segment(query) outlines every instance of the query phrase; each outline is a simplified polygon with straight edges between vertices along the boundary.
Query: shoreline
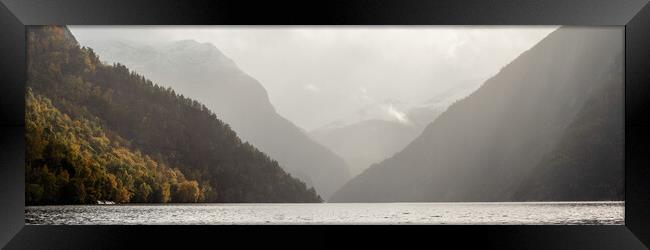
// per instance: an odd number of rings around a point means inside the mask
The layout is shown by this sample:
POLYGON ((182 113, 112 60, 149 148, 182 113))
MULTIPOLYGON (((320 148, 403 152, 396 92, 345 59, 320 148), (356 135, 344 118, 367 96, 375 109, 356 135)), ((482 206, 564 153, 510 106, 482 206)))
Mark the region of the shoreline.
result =
POLYGON ((360 204, 369 205, 379 205, 384 204, 401 205, 399 204, 408 205, 424 205, 441 204, 439 205, 448 204, 473 204, 488 205, 495 204, 493 205, 502 204, 620 204, 624 205, 626 201, 523 201, 525 202, 516 201, 514 202, 342 202, 330 203, 326 202, 320 203, 132 203, 110 204, 60 204, 38 205, 25 205, 25 208, 32 207, 83 206, 162 206, 166 205, 175 206, 194 206, 217 205, 297 205, 321 205, 328 204, 347 205, 345 204, 354 205, 360 204))

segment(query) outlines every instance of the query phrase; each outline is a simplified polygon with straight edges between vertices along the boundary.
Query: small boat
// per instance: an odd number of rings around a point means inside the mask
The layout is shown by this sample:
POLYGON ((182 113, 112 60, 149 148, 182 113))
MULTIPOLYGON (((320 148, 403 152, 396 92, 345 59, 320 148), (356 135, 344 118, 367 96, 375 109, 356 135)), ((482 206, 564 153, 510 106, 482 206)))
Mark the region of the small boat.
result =
POLYGON ((100 205, 114 205, 115 203, 116 202, 110 201, 99 201, 98 199, 97 204, 100 205))

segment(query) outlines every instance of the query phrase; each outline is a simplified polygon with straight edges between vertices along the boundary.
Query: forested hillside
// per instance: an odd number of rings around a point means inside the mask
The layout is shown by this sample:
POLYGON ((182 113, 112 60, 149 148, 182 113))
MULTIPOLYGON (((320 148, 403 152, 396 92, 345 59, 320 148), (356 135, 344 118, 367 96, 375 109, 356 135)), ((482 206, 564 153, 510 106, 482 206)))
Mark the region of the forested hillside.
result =
POLYGON ((65 27, 45 26, 29 28, 27 37, 28 53, 28 97, 27 123, 41 121, 28 130, 28 140, 27 171, 27 203, 91 203, 102 199, 120 202, 190 202, 194 201, 213 202, 317 202, 321 200, 314 190, 285 172, 278 163, 248 143, 243 143, 232 129, 201 103, 177 94, 170 88, 164 89, 120 64, 104 65, 90 48, 82 48, 65 27), (168 198, 155 192, 165 193, 169 184, 168 198), (56 146, 57 151, 51 151, 46 145, 56 146))
POLYGON ((26 200, 28 204, 91 203, 100 200, 112 201, 120 203, 133 202, 150 202, 163 203, 171 201, 178 202, 195 202, 204 200, 205 190, 200 189, 197 182, 186 180, 180 171, 159 163, 138 151, 131 150, 125 146, 129 144, 117 135, 110 140, 97 123, 83 119, 74 120, 53 107, 49 99, 35 95, 28 89, 26 100, 26 167, 26 200))
POLYGON ((223 53, 213 44, 187 40, 164 42, 157 46, 122 40, 116 41, 103 40, 99 41, 85 41, 101 55, 102 61, 118 62, 146 76, 162 86, 169 86, 176 91, 201 102, 218 116, 220 120, 230 125, 242 140, 252 144, 275 160, 288 172, 316 188, 321 196, 327 197, 343 185, 349 178, 348 167, 345 161, 328 149, 311 139, 303 130, 281 115, 275 110, 263 85, 257 80, 239 68, 237 64, 223 53))

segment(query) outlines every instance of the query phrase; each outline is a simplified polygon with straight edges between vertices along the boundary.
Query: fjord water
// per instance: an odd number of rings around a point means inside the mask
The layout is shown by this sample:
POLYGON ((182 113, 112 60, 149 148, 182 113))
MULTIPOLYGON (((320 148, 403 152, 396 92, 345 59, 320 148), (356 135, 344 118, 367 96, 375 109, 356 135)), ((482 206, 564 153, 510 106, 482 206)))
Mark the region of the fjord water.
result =
POLYGON ((624 224, 624 202, 491 202, 489 203, 330 203, 308 204, 304 203, 284 204, 255 203, 251 204, 181 204, 141 205, 94 205, 30 206, 25 209, 26 224, 172 224, 176 225, 193 224, 491 224, 495 225, 504 224, 518 225, 525 224, 533 225, 544 224, 597 224, 620 225, 624 224))

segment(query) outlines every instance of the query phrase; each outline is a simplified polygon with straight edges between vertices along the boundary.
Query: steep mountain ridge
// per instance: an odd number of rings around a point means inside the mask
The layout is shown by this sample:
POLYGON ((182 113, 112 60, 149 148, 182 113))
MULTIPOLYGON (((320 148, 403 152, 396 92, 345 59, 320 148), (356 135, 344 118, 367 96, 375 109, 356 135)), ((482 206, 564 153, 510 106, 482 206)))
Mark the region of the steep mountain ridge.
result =
POLYGON ((323 197, 328 197, 349 178, 349 170, 347 165, 341 158, 325 147, 312 140, 304 131, 277 113, 270 101, 267 92, 258 81, 241 70, 215 46, 209 43, 201 43, 191 40, 185 40, 153 46, 122 41, 86 42, 101 55, 102 60, 120 62, 164 86, 170 86, 179 93, 197 100, 203 103, 224 121, 231 125, 244 141, 248 141, 273 158, 287 171, 314 186, 323 197))
POLYGON ((624 168, 616 166, 623 166, 624 160, 624 108, 623 80, 623 55, 620 55, 607 76, 612 82, 595 91, 600 94, 594 95, 590 98, 564 133, 562 139, 554 149, 543 157, 541 161, 517 189, 513 199, 518 200, 592 200, 596 197, 605 200, 621 200, 624 196, 624 168))
MULTIPOLYGON (((623 85, 621 80, 610 77, 611 68, 616 68, 615 62, 622 54, 623 33, 619 27, 602 28, 563 27, 550 34, 531 49, 523 53, 468 97, 453 104, 424 130, 422 134, 395 156, 373 166, 349 182, 329 200, 337 202, 443 201, 510 201, 524 180, 530 181, 529 176, 545 155, 557 147, 578 113, 593 96, 602 95, 606 85, 623 85)), ((603 197, 596 195, 588 198, 597 200, 603 197)), ((623 166, 608 165, 602 167, 619 168, 623 166)), ((543 200, 554 200, 553 196, 546 196, 543 200)))
MULTIPOLYGON (((111 191, 103 191, 114 186, 131 194, 144 194, 138 188, 149 190, 153 184, 169 184, 174 179, 182 181, 186 178, 195 182, 178 187, 183 198, 189 195, 190 199, 170 199, 176 202, 314 202, 322 201, 314 190, 285 172, 277 162, 250 144, 242 141, 234 131, 214 113, 198 101, 179 95, 171 88, 163 88, 120 64, 108 65, 101 63, 92 49, 80 47, 76 40, 71 38, 66 27, 50 26, 31 27, 27 34, 28 78, 27 85, 35 96, 48 98, 42 102, 51 104, 67 122, 61 122, 54 125, 71 126, 75 129, 54 129, 65 131, 64 138, 43 136, 66 147, 58 150, 72 160, 43 162, 36 157, 27 159, 27 168, 44 169, 51 173, 60 174, 67 168, 70 180, 88 180, 87 185, 73 185, 68 187, 81 193, 88 192, 86 186, 93 188, 93 192, 105 193, 110 197, 111 191), (125 159, 117 164, 118 171, 111 170, 111 164, 103 164, 91 156, 103 152, 88 143, 98 139, 77 140, 85 137, 104 137, 113 142, 112 147, 124 148, 125 159), (163 183, 151 180, 157 171, 149 165, 167 166, 181 171, 184 178, 171 178, 163 183), (99 174, 101 180, 117 175, 118 184, 98 185, 89 176, 88 172, 99 174), (143 158, 152 160, 145 167, 139 167, 137 163, 143 158), (141 174, 148 169, 153 169, 151 174, 141 174), (140 181, 135 185, 130 184, 134 178, 140 181), (92 130, 94 135, 87 135, 86 130, 92 130), (130 151, 136 152, 134 157, 128 156, 130 151)), ((34 183, 27 182, 27 186, 44 183, 42 179, 34 178, 34 183)), ((45 154, 57 159, 62 157, 45 150, 45 154)), ((81 199, 74 201, 81 203, 95 202, 91 199, 81 199)), ((162 172, 170 172, 164 166, 162 172)), ((44 126, 37 124, 36 128, 44 126)))

